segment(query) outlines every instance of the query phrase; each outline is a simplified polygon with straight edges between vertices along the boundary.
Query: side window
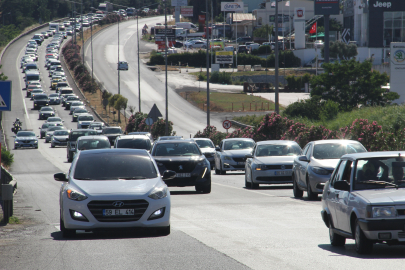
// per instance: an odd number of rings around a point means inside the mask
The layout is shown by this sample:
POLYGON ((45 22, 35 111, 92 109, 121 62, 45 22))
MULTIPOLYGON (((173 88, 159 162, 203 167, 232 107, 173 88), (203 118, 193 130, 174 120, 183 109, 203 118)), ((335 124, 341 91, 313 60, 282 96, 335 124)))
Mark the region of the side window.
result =
POLYGON ((334 173, 331 179, 332 179, 331 184, 333 186, 335 182, 341 179, 341 172, 345 166, 346 162, 346 160, 342 160, 344 161, 341 161, 339 165, 338 165, 334 171, 334 173))
POLYGON ((301 153, 301 155, 306 155, 306 153, 309 147, 309 144, 307 144, 304 148, 301 153))
POLYGON ((222 151, 222 149, 223 141, 221 141, 219 145, 220 151, 222 151))
POLYGON ((256 144, 253 148, 252 153, 252 155, 256 155, 256 152, 257 146, 256 144))
POLYGON ((310 159, 310 158, 312 155, 312 151, 313 145, 309 145, 308 152, 307 150, 306 156, 309 161, 310 159))
POLYGON ((350 180, 353 166, 353 162, 349 160, 348 160, 345 167, 342 175, 342 179, 340 180, 344 180, 347 181, 350 185, 350 180))

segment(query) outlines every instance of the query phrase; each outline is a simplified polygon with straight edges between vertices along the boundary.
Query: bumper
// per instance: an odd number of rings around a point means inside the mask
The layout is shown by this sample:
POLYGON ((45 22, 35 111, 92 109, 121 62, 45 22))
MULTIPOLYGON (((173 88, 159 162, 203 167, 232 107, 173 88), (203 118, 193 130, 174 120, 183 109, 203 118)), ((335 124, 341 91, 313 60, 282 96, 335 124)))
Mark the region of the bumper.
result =
POLYGON ((221 161, 223 162, 222 165, 223 168, 221 169, 224 171, 245 171, 245 162, 238 162, 227 160, 225 161, 221 161))
MULTIPOLYGON (((147 200, 149 203, 148 207, 140 219, 136 221, 116 222, 103 222, 96 219, 90 211, 86 204, 90 202, 90 199, 80 202, 74 201, 64 198, 62 211, 65 228, 70 229, 86 230, 101 229, 126 228, 137 227, 143 228, 154 227, 164 227, 170 225, 170 194, 166 198, 158 200, 147 200), (88 221, 82 221, 74 220, 71 215, 70 210, 73 210, 79 212, 86 217, 88 221), (147 219, 157 210, 165 207, 165 212, 162 218, 151 220, 147 219)), ((97 200, 95 197, 93 200, 97 200)), ((122 200, 121 198, 116 200, 122 200)))
POLYGON ((28 143, 14 143, 14 147, 15 149, 20 148, 37 148, 38 146, 38 142, 32 142, 28 143))
POLYGON ((369 220, 359 219, 359 224, 364 233, 368 239, 373 240, 396 240, 401 242, 405 242, 405 219, 397 219, 375 220, 369 220))
POLYGON ((67 141, 63 142, 64 141, 52 141, 52 144, 55 146, 67 146, 67 141))
POLYGON ((252 170, 252 179, 253 183, 262 184, 277 184, 292 183, 292 170, 264 170, 260 171, 252 170))
POLYGON ((312 172, 310 172, 309 175, 309 180, 311 187, 311 189, 314 193, 321 194, 323 193, 323 189, 325 184, 330 178, 331 174, 327 175, 319 175, 315 174, 312 172))

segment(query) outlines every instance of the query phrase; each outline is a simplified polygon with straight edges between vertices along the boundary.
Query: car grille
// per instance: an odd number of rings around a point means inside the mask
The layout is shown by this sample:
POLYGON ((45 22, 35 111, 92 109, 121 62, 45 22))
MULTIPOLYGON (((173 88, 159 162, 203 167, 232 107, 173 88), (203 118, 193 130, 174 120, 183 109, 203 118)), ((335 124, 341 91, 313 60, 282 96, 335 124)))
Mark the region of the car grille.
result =
POLYGON ((31 143, 31 140, 24 140, 19 142, 26 144, 31 143))
POLYGON ((260 176, 255 178, 257 179, 255 180, 262 181, 281 181, 292 182, 292 177, 290 176, 271 176, 273 177, 267 176, 260 176))
POLYGON ((239 158, 233 157, 233 160, 236 162, 245 162, 246 160, 246 158, 245 157, 241 157, 239 158))
POLYGON ((145 212, 148 207, 149 203, 144 200, 119 200, 124 203, 124 206, 119 208, 114 207, 112 204, 118 200, 113 201, 92 201, 87 204, 88 208, 92 214, 98 221, 103 222, 125 222, 138 221, 142 216, 145 212), (103 209, 122 209, 134 209, 135 215, 133 216, 103 216, 103 209))
POLYGON ((195 162, 183 161, 184 162, 176 161, 170 161, 172 162, 164 163, 164 165, 166 168, 166 170, 171 170, 180 173, 190 173, 195 169, 196 165, 196 163, 195 162), (182 166, 182 170, 180 170, 180 166, 182 166))
POLYGON ((245 169, 245 165, 232 165, 233 168, 238 169, 245 169))
POLYGON ((405 215, 405 209, 398 209, 397 212, 398 215, 405 215))
MULTIPOLYGON (((271 170, 280 170, 282 169, 282 165, 266 165, 266 169, 271 170)), ((284 169, 292 169, 293 166, 291 165, 284 165, 284 169)))

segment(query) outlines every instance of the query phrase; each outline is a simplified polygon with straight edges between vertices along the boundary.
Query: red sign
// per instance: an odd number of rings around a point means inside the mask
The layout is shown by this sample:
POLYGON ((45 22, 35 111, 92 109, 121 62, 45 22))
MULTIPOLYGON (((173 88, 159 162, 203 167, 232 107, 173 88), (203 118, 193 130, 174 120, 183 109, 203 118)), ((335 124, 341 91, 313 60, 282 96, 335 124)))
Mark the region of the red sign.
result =
POLYGON ((232 124, 230 120, 224 120, 223 123, 223 127, 224 129, 228 129, 231 128, 232 124))
POLYGON ((205 24, 205 15, 200 15, 199 14, 198 19, 199 24, 205 24))
POLYGON ((187 16, 192 17, 193 15, 193 6, 183 6, 182 5, 180 14, 183 16, 187 16))
POLYGON ((298 9, 297 12, 297 17, 303 17, 303 10, 302 9, 298 9))
MULTIPOLYGON (((155 44, 159 45, 158 46, 158 50, 165 50, 165 43, 162 39, 162 41, 155 41, 155 44)), ((169 39, 168 44, 168 48, 173 47, 176 41, 170 41, 169 39)))

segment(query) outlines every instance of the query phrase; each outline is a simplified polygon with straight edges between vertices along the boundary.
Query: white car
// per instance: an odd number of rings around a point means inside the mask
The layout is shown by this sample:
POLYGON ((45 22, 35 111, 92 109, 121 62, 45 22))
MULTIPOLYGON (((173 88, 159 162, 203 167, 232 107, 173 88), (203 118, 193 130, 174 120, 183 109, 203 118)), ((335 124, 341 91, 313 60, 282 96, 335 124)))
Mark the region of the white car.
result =
POLYGON ((187 42, 185 44, 186 48, 192 49, 195 48, 200 48, 204 49, 207 48, 207 43, 206 41, 196 40, 195 41, 187 42))
POLYGON ((75 156, 68 174, 58 173, 54 175, 54 180, 64 182, 60 190, 60 229, 64 237, 72 237, 76 234, 76 230, 87 230, 96 231, 100 229, 115 229, 120 231, 127 227, 136 232, 137 228, 154 228, 159 235, 170 235, 170 212, 171 208, 170 193, 167 186, 162 180, 168 181, 176 176, 174 171, 166 171, 161 176, 154 160, 145 150, 127 149, 98 149, 96 150, 80 151, 75 156))
POLYGON ((225 139, 220 142, 219 146, 214 149, 216 150, 215 157, 215 170, 216 174, 226 174, 226 171, 244 171, 245 169, 246 155, 251 153, 255 143, 253 139, 245 138, 232 138, 228 139, 225 139))
POLYGON ((245 169, 245 187, 254 189, 259 188, 259 184, 278 184, 293 183, 292 178, 292 171, 294 158, 301 153, 302 150, 296 142, 287 140, 272 140, 268 141, 257 142, 251 154, 246 155, 247 159, 245 169))
POLYGON ((95 121, 93 116, 90 114, 82 114, 77 117, 77 129, 84 129, 88 128, 91 123, 95 121))

